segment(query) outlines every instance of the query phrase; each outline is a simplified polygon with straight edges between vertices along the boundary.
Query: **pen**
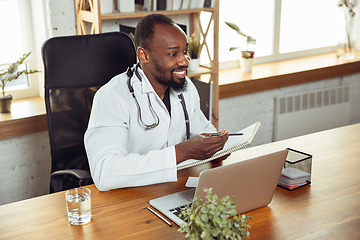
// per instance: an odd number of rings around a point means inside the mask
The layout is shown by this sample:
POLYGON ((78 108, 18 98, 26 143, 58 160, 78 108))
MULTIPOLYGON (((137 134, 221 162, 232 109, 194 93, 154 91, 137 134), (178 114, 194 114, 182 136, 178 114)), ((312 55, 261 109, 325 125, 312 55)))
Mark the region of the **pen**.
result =
POLYGON ((149 210, 157 216, 166 223, 170 226, 172 226, 172 224, 159 214, 151 208, 149 207, 146 208, 149 210))
MULTIPOLYGON (((243 133, 229 133, 228 136, 234 136, 243 135, 243 133)), ((222 134, 212 134, 209 136, 219 136, 222 134)))

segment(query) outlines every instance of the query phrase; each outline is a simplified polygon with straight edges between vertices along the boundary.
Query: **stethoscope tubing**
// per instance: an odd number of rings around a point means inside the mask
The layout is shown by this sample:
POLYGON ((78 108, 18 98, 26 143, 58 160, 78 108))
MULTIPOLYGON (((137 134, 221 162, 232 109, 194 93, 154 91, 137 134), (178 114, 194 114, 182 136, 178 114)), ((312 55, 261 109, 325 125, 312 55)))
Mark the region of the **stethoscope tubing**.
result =
MULTIPOLYGON (((150 130, 158 126, 160 121, 158 116, 151 104, 150 98, 147 94, 148 99, 150 112, 151 112, 155 120, 155 122, 154 123, 149 125, 149 124, 144 123, 141 116, 141 108, 138 102, 134 93, 134 90, 131 84, 131 79, 135 72, 135 74, 141 82, 143 80, 138 72, 139 62, 133 69, 129 67, 126 73, 128 77, 128 88, 136 104, 138 109, 139 119, 141 123, 145 128, 145 130, 150 130)), ((181 92, 178 96, 184 112, 185 121, 186 129, 186 133, 187 141, 190 137, 190 123, 188 113, 186 107, 185 100, 182 93, 181 92)))

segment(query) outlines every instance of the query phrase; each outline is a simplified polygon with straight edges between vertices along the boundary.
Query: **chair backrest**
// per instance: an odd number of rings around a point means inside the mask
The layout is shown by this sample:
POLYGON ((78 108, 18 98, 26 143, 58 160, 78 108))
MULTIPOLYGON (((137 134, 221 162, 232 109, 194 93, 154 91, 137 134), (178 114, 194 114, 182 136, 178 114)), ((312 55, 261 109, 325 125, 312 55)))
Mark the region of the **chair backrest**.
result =
MULTIPOLYGON (((49 39, 42 45, 42 54, 44 66, 45 82, 45 99, 52 163, 51 172, 67 169, 83 169, 89 171, 89 167, 83 141, 83 137, 87 127, 92 105, 93 96, 98 89, 116 75, 126 71, 127 67, 132 66, 136 61, 136 54, 133 42, 128 35, 120 32, 102 33, 104 34, 58 37, 49 39)), ((64 185, 64 189, 68 189, 77 185, 79 181, 73 180, 69 176, 65 176, 64 185)))

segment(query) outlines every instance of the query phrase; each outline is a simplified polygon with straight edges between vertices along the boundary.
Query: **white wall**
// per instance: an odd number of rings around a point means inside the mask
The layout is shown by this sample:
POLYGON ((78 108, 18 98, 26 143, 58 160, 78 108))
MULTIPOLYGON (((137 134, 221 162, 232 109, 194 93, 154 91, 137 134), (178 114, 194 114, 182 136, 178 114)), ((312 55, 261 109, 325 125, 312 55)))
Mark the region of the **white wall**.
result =
POLYGON ((254 122, 261 121, 261 126, 251 145, 252 146, 271 142, 273 133, 274 109, 274 101, 275 97, 290 94, 333 87, 344 85, 349 85, 350 87, 351 115, 348 124, 359 123, 360 121, 360 73, 342 77, 338 77, 314 82, 269 90, 221 99, 219 103, 219 130, 225 129, 230 132, 238 131, 254 122))

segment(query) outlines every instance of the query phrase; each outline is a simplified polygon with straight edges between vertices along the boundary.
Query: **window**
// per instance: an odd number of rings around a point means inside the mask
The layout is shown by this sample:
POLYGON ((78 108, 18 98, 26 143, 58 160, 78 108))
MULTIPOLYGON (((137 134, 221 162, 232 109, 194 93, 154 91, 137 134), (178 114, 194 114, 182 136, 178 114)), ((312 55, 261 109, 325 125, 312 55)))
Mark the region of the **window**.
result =
POLYGON ((235 1, 231 0, 219 0, 219 22, 220 26, 219 35, 219 60, 221 64, 225 63, 227 67, 237 67, 240 54, 240 50, 246 47, 245 38, 239 35, 225 24, 225 21, 236 23, 244 33, 251 36, 257 40, 256 45, 251 46, 255 51, 255 63, 274 61, 297 57, 334 51, 337 43, 336 37, 342 26, 340 12, 337 6, 337 0, 263 0, 251 1, 239 0, 235 1), (230 52, 228 48, 237 46, 241 49, 230 52))
MULTIPOLYGON (((25 0, 0 0, 0 28, 2 33, 0 40, 0 69, 7 68, 11 63, 15 62, 26 53, 32 51, 31 18, 31 7, 29 1, 25 0)), ((13 94, 15 98, 20 98, 38 95, 37 91, 34 91, 34 87, 37 85, 35 81, 31 79, 31 75, 21 75, 18 79, 7 84, 5 89, 7 94, 13 94)), ((31 54, 25 61, 27 62, 18 68, 21 70, 29 67, 28 65, 34 63, 34 54, 31 54)))
POLYGON ((335 46, 337 43, 336 35, 335 33, 340 31, 338 23, 341 18, 338 15, 339 9, 337 9, 337 1, 331 0, 303 0, 299 1, 289 0, 282 0, 281 7, 280 34, 279 53, 284 53, 326 47, 335 46))

